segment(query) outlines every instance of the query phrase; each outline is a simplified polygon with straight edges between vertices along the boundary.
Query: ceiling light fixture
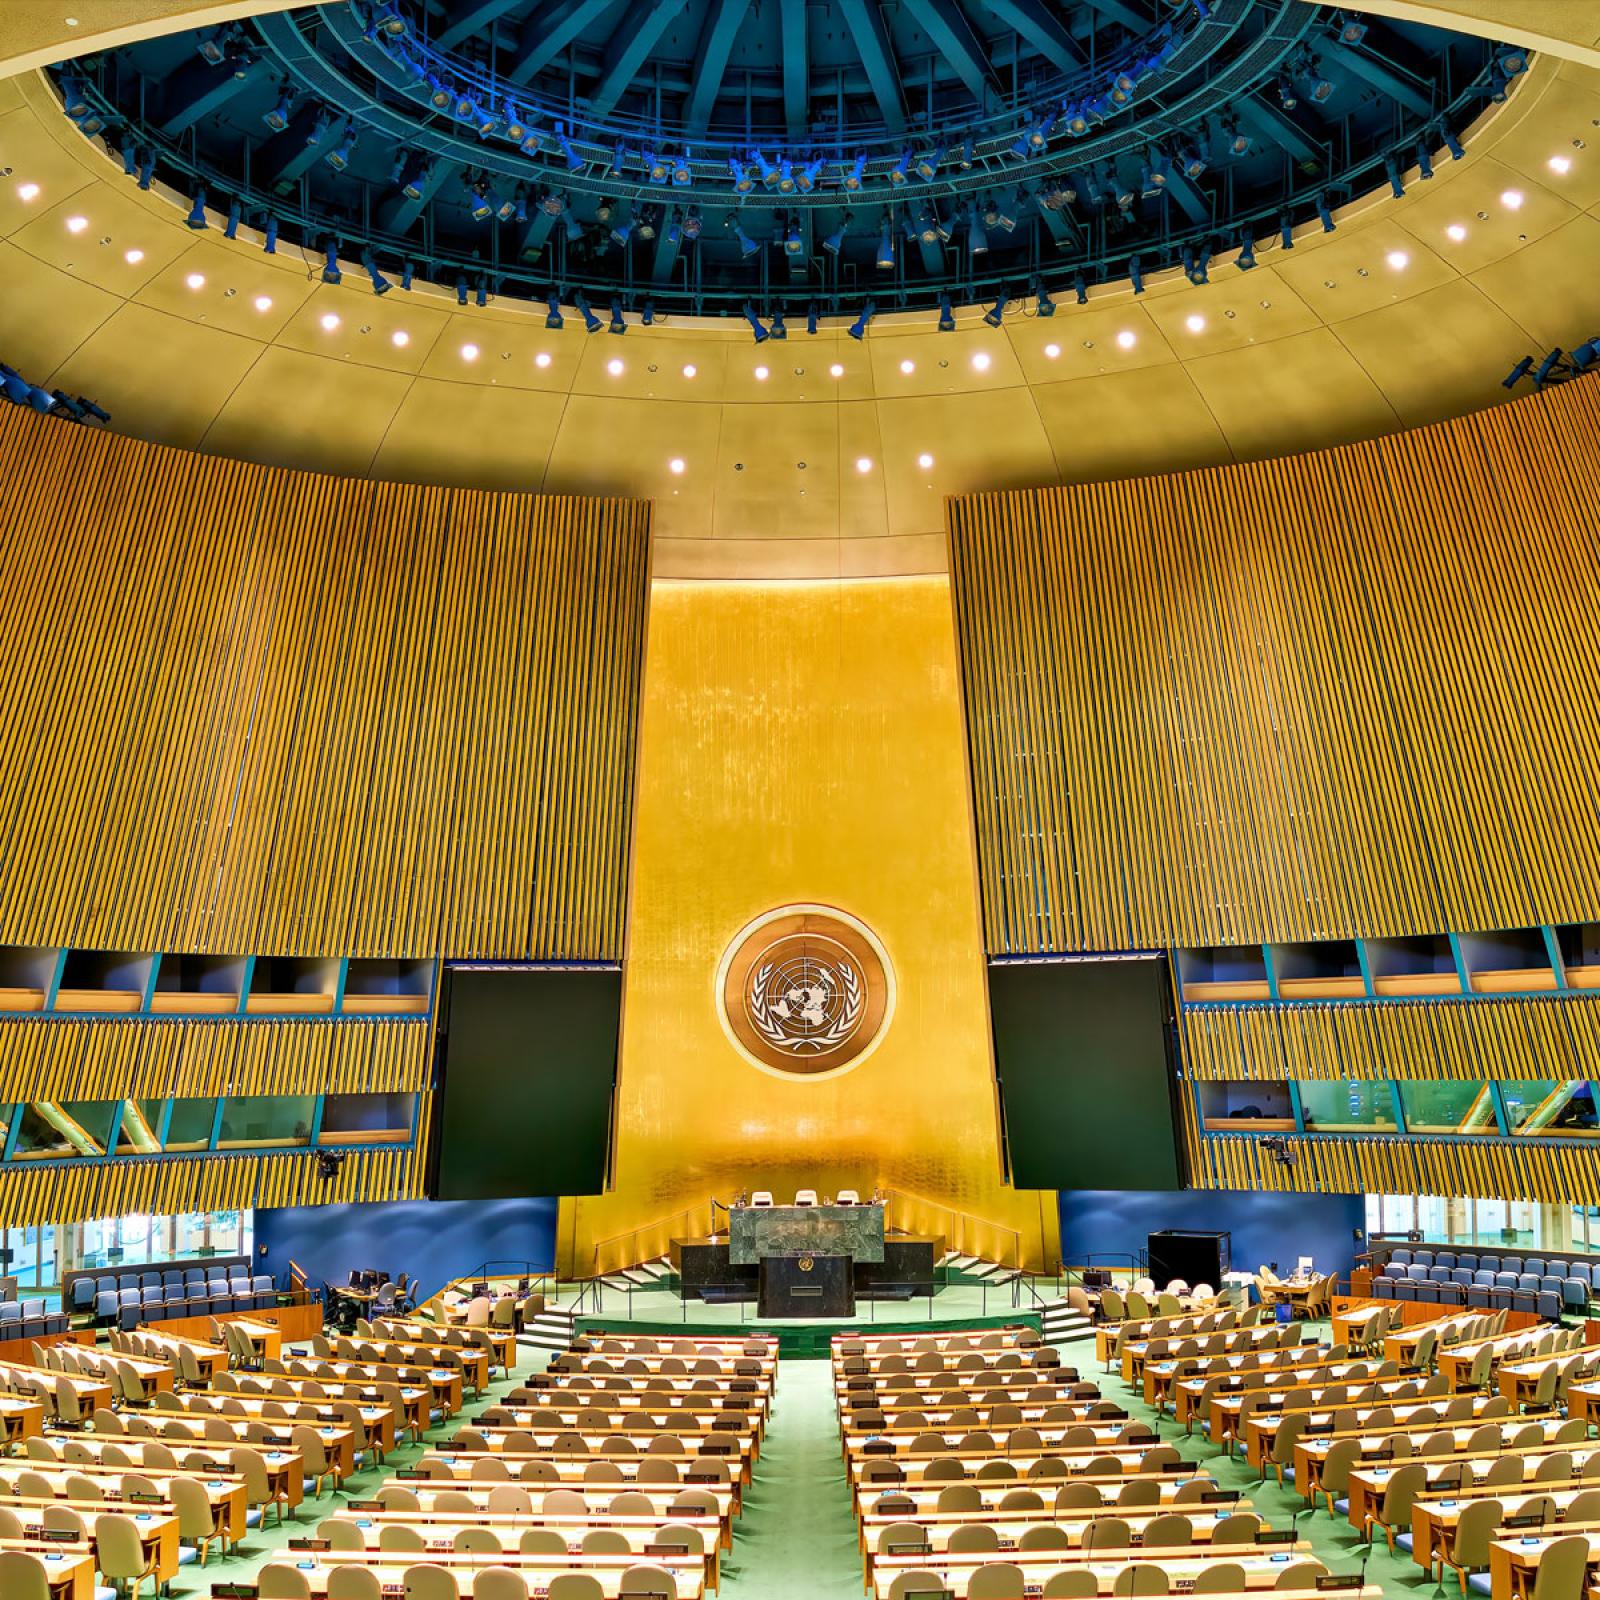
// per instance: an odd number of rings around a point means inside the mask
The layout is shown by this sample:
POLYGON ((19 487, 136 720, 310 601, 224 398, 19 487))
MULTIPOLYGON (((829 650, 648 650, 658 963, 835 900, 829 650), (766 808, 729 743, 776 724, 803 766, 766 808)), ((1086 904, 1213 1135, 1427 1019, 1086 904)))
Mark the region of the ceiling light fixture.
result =
POLYGON ((624 362, 619 358, 613 358, 607 362, 607 372, 613 377, 617 377, 621 376, 624 370, 624 362))
POLYGON ((328 312, 321 315, 320 324, 324 331, 331 332, 339 328, 341 319, 336 313, 328 312))
POLYGON ((255 310, 259 313, 264 314, 272 308, 273 302, 270 296, 264 294, 256 296, 253 303, 255 310))

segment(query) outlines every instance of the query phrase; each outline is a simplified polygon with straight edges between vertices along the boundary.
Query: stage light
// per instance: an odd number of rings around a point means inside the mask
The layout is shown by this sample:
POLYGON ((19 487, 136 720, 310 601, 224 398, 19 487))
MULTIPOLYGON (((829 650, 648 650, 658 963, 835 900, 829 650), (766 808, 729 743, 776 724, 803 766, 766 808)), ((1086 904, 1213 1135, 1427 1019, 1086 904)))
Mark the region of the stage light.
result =
POLYGON ((455 283, 456 299, 459 307, 465 307, 468 303, 468 286, 464 275, 458 273, 455 283))
POLYGON ((330 239, 323 245, 325 260, 321 276, 324 284, 337 285, 342 281, 342 275, 338 262, 338 239, 330 239))
POLYGON ((1509 390, 1514 388, 1518 382, 1533 370, 1533 357, 1525 356, 1514 367, 1506 378, 1502 381, 1503 387, 1509 390))
POLYGON ((1524 51, 1513 47, 1508 47, 1499 54, 1496 63, 1500 70, 1509 78, 1522 74, 1527 70, 1527 57, 1524 51))
POLYGON ((759 149, 752 149, 749 158, 761 182, 768 187, 776 186, 780 175, 779 169, 767 160, 759 149))
POLYGON ((1035 316, 1043 318, 1053 317, 1056 310, 1055 303, 1046 290, 1042 282, 1038 282, 1035 287, 1036 299, 1035 316))
POLYGON ((202 33, 196 41, 197 52, 209 65, 220 66, 225 62, 230 41, 230 30, 218 29, 202 33))
POLYGON ((1277 81, 1276 88, 1280 104, 1283 110, 1292 112, 1298 105, 1298 94, 1294 87, 1293 80, 1286 73, 1280 75, 1277 81))
POLYGON ((1360 44, 1364 39, 1368 31, 1367 24, 1358 18, 1341 18, 1338 28, 1338 39, 1341 44, 1352 47, 1360 44))
POLYGON ((488 299, 487 279, 481 275, 476 279, 475 292, 475 304, 480 308, 486 307, 488 299))
POLYGON ((569 171, 576 172, 584 166, 584 158, 576 152, 565 132, 563 127, 559 122, 556 126, 556 138, 558 147, 562 153, 569 171))
POLYGON ((821 241, 822 248, 830 254, 836 255, 840 253, 851 219, 851 214, 847 211, 839 226, 831 233, 825 236, 821 241))
POLYGON ((850 167, 845 171, 841 180, 842 187, 849 192, 857 192, 861 187, 868 157, 863 153, 858 153, 850 167))
POLYGON ((1541 387, 1552 377, 1560 363, 1563 352, 1560 347, 1556 347, 1546 356, 1534 374, 1535 387, 1541 387))
POLYGON ((911 150, 906 149, 895 164, 890 170, 888 175, 889 181, 893 186, 902 186, 908 181, 910 167, 913 157, 911 150))
POLYGON ((1130 258, 1129 267, 1129 275, 1133 292, 1136 296, 1144 293, 1141 258, 1136 255, 1130 258))
POLYGON ((1397 158, 1391 154, 1385 158, 1384 165, 1385 175, 1390 184, 1393 197, 1401 199, 1404 195, 1404 184, 1397 158))
POLYGON ((547 311, 545 324, 548 329, 557 330, 561 329, 565 323, 561 312, 558 292, 553 287, 546 295, 547 311))
POLYGON ((337 172, 341 172, 347 169, 359 137, 352 123, 347 123, 342 137, 334 147, 325 154, 324 159, 329 167, 337 172))
POLYGON ((784 236, 784 250, 788 254, 795 257, 803 252, 803 241, 800 229, 798 216, 794 216, 789 219, 785 227, 784 236))
POLYGON ((775 340, 787 340, 787 332, 782 307, 780 306, 774 310, 769 330, 769 336, 775 340))
POLYGON ((985 224, 989 227, 998 227, 1008 233, 1014 231, 1016 225, 1015 218, 1007 208, 1004 202, 996 201, 993 196, 986 196, 983 217, 985 224))
POLYGON ((939 242, 941 235, 940 221, 930 208, 924 207, 919 213, 914 233, 921 243, 931 245, 939 242))
POLYGON ((863 339, 866 331, 875 313, 875 300, 868 299, 863 306, 856 320, 851 325, 847 331, 850 337, 859 341, 863 339))
POLYGON ((1064 110, 1063 127, 1070 137, 1081 137, 1087 133, 1090 125, 1088 117, 1084 110, 1077 105, 1064 110))
POLYGON ((697 206, 690 206, 685 213, 682 222, 682 229, 683 237, 688 240, 696 240, 700 236, 703 226, 703 219, 697 206))
POLYGON ((1206 157, 1194 146, 1186 146, 1180 152, 1179 161, 1181 169, 1187 178, 1196 179, 1203 175, 1207 167, 1206 157))
POLYGON ((984 313, 983 320, 986 324, 997 328, 1001 325, 1006 307, 1008 303, 1008 297, 1005 292, 1000 291, 992 308, 984 313))
POLYGON ((8 400, 15 404, 26 405, 29 399, 30 386, 15 370, 4 364, 0 364, 0 388, 8 400))
POLYGON ((959 147, 956 158, 959 168, 964 171, 970 171, 974 164, 974 153, 971 138, 964 138, 959 147))
POLYGON ((611 162, 608 171, 608 176, 614 177, 619 175, 624 164, 627 153, 623 141, 619 139, 614 142, 611 162))
POLYGON ((880 236, 875 259, 878 267, 883 270, 892 269, 895 264, 895 248, 890 217, 887 209, 883 214, 880 236))
POLYGON ((1279 223, 1281 246, 1286 251, 1295 249, 1293 234, 1294 223, 1291 216, 1286 212, 1280 215, 1279 223))
POLYGON ((780 193, 789 194, 794 191, 795 183, 791 160, 786 156, 782 156, 778 164, 776 186, 780 193))
POLYGON ((374 255, 370 248, 362 251, 362 263, 368 273, 374 294, 380 297, 389 292, 394 285, 381 274, 374 255))
POLYGON ((1318 214, 1324 233, 1330 233, 1334 231, 1336 226, 1325 194, 1319 194, 1316 201, 1316 206, 1318 214))
POLYGON ((526 185, 520 182, 516 186, 513 196, 512 209, 512 219, 521 224, 526 224, 528 220, 527 200, 528 196, 526 185))
POLYGON ((599 332, 603 325, 600 318, 594 313, 582 291, 574 291, 573 301, 575 308, 583 318, 587 332, 591 334, 599 332))
POLYGON ((1312 100, 1320 104, 1330 99, 1336 88, 1334 81, 1321 72, 1320 58, 1313 56, 1310 60, 1311 88, 1310 92, 1312 100))
POLYGON ((543 146, 543 135, 539 129, 532 127, 527 127, 518 143, 520 152, 525 155, 531 157, 537 154, 543 146))
POLYGON ((614 335, 624 335, 627 330, 620 298, 613 296, 610 300, 610 320, 608 328, 608 332, 614 335))
POLYGON ((815 302, 808 304, 806 318, 808 335, 815 335, 818 330, 819 315, 815 302))
POLYGON ((1188 280, 1195 286, 1202 286, 1208 282, 1209 251, 1202 246, 1197 246, 1186 250, 1183 256, 1183 269, 1188 280))
POLYGON ((1250 271, 1256 266, 1256 260, 1253 240, 1245 238, 1235 262, 1236 267, 1241 271, 1250 271))
POLYGON ((508 99, 503 102, 503 112, 506 138, 520 146, 529 134, 529 125, 514 102, 508 99))
POLYGON ((939 302, 938 330, 944 332, 955 331, 956 324, 953 313, 952 297, 948 292, 940 293, 939 302))
POLYGON ((747 259, 759 252, 761 245, 746 234, 739 222, 735 221, 731 224, 737 239, 742 256, 747 259))
POLYGON ((429 74, 426 79, 429 92, 428 97, 430 105, 437 110, 447 110, 455 100, 453 90, 435 75, 429 74))
POLYGON ((1464 148, 1458 139, 1447 127, 1441 131, 1441 140, 1453 160, 1459 160, 1464 159, 1465 153, 1464 148))
POLYGON ((767 340, 769 336, 767 330, 763 325, 752 303, 746 300, 742 309, 742 314, 752 328, 755 343, 759 345, 767 340))
POLYGON ((619 246, 626 247, 629 242, 635 227, 634 221, 630 219, 626 221, 620 221, 610 229, 610 236, 619 246))
POLYGON ((1574 347, 1569 353, 1572 365, 1580 371, 1585 371, 1600 361, 1600 337, 1594 337, 1574 347))
POLYGON ((693 153, 686 151, 673 158, 671 165, 671 183, 676 186, 688 186, 692 181, 692 171, 690 165, 693 153))
POLYGON ((1253 139, 1247 134, 1243 132, 1236 119, 1225 119, 1222 125, 1224 135, 1228 141, 1228 153, 1236 158, 1248 155, 1253 149, 1253 139))
POLYGON ((931 182, 936 174, 944 154, 943 147, 939 147, 918 157, 914 169, 917 175, 923 182, 931 182))
POLYGON ((647 296, 643 303, 640 315, 640 321, 643 326, 652 326, 655 319, 655 310, 653 298, 647 296))
POLYGON ((156 161, 155 155, 153 151, 146 149, 139 158, 138 187, 142 190, 148 191, 151 187, 156 161))
POLYGON ((415 202, 423 200, 432 169, 431 164, 425 157, 414 154, 405 160, 400 181, 401 192, 404 197, 415 202))
POLYGON ((408 23, 392 3, 384 6, 378 17, 377 28, 391 38, 400 38, 405 36, 408 30, 408 23))
POLYGON ((275 214, 269 214, 265 225, 263 249, 264 253, 270 255, 275 255, 279 231, 279 223, 275 214))
POLYGON ((286 83, 280 90, 279 97, 273 107, 263 114, 263 121, 270 131, 277 133, 285 131, 288 125, 292 111, 294 96, 291 88, 286 83))
POLYGON ((1083 273, 1079 273, 1074 276, 1072 285, 1077 304, 1082 305, 1088 303, 1088 287, 1083 273))
POLYGON ((803 193, 813 192, 824 165, 822 158, 814 158, 803 166, 795 176, 795 186, 803 193))
POLYGON ((205 212, 206 190, 202 185, 195 192, 191 199, 190 209, 186 217, 186 225, 191 229, 197 231, 206 229, 208 225, 205 212))

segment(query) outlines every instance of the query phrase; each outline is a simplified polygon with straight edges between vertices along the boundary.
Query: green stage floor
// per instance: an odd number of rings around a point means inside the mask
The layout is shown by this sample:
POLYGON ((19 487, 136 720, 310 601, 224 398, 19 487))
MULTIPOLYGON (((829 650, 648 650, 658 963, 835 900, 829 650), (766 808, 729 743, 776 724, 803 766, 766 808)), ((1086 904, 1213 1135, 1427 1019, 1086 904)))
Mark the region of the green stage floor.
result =
MULTIPOLYGON (((817 1359, 780 1362, 773 1417, 723 1571, 723 1600, 861 1600, 862 1571, 841 1458, 828 1364, 817 1359)), ((172 1587, 175 1597, 208 1595, 211 1582, 249 1582, 265 1561, 280 1557, 289 1538, 314 1533, 317 1522, 343 1501, 329 1494, 301 1505, 299 1521, 252 1534, 241 1556, 184 1568, 172 1587)), ((1212 1469, 1223 1486, 1243 1490, 1272 1525, 1282 1527, 1302 1503, 1293 1491, 1258 1485, 1255 1474, 1238 1461, 1222 1461, 1203 1439, 1186 1440, 1169 1419, 1156 1424, 1191 1459, 1212 1469)), ((1319 1513, 1302 1518, 1299 1532, 1334 1572, 1356 1573, 1363 1553, 1348 1524, 1319 1513)), ((1373 1549, 1366 1578, 1389 1594, 1438 1595, 1440 1591, 1407 1556, 1388 1556, 1380 1539, 1373 1549)), ((1136 1416, 1155 1420, 1140 1398, 1125 1391, 1118 1377, 1098 1372, 1091 1339, 1063 1344, 1063 1355, 1136 1416)), ((414 1447, 393 1454, 387 1468, 359 1474, 349 1487, 356 1497, 369 1496, 394 1468, 414 1461, 419 1451, 414 1447)), ((487 1404, 521 1375, 545 1366, 545 1353, 528 1351, 511 1379, 493 1382, 487 1404)), ((431 1433, 430 1444, 448 1436, 465 1417, 431 1433)))

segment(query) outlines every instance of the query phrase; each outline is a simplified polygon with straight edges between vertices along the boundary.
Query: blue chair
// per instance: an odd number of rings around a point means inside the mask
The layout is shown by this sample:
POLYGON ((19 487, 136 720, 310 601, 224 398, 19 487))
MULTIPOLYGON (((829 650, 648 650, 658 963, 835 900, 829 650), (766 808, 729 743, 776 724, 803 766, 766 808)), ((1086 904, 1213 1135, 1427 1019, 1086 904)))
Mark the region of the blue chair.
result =
POLYGON ((1502 1256, 1497 1271, 1510 1273, 1514 1275, 1522 1271, 1522 1261, 1520 1257, 1514 1256, 1502 1256))
POLYGON ((90 1310, 93 1304, 96 1290, 94 1279, 80 1276, 73 1281, 71 1296, 71 1307, 74 1312, 84 1312, 90 1310))
POLYGON ((1446 1283, 1450 1281, 1452 1269, 1445 1266, 1439 1265, 1428 1269, 1427 1276, 1430 1281, 1437 1283, 1446 1283))
POLYGON ((1419 1297, 1419 1285, 1417 1281, 1409 1278, 1396 1280, 1395 1286, 1397 1299, 1404 1301, 1416 1301, 1419 1297))
POLYGON ((252 1280, 251 1287, 254 1304, 253 1309, 263 1309, 271 1307, 275 1303, 276 1295, 274 1281, 270 1274, 256 1275, 252 1280))
POLYGON ((1458 1266, 1450 1272, 1450 1278, 1452 1282, 1464 1287, 1470 1287, 1474 1281, 1474 1275, 1473 1271, 1465 1267, 1458 1266))
POLYGON ((0 1304, 0 1337, 9 1338, 21 1337, 18 1328, 22 1320, 22 1308, 19 1303, 7 1301, 0 1304))
POLYGON ((1538 1299, 1536 1291, 1520 1291, 1512 1292, 1510 1297, 1511 1309, 1515 1311, 1538 1315, 1538 1299))
POLYGON ((1453 1268, 1457 1263, 1456 1254, 1452 1251, 1440 1251, 1435 1253, 1434 1263, 1435 1267, 1453 1268))
POLYGON ((121 1305, 118 1315, 118 1323, 121 1331, 128 1332, 133 1331, 139 1327, 142 1319, 140 1306, 134 1305, 121 1305))
POLYGON ((162 1288, 162 1277, 159 1271, 147 1271, 140 1274, 139 1282, 141 1289, 162 1288))
POLYGON ((1498 1290, 1510 1292, 1517 1289, 1517 1275, 1510 1271, 1498 1271, 1494 1277, 1494 1287, 1498 1290))
POLYGON ((1411 1260, 1412 1264, 1428 1267, 1434 1265, 1434 1256, 1431 1250, 1418 1249, 1412 1253, 1411 1260))
POLYGON ((1500 1257, 1494 1254, 1480 1253, 1478 1260, 1478 1269, 1493 1272, 1500 1270, 1500 1257))
POLYGON ((182 1270, 177 1269, 169 1269, 162 1273, 162 1286, 170 1294, 181 1289, 185 1280, 182 1270))
POLYGON ((138 1273, 118 1272, 117 1277, 117 1285, 119 1293, 131 1288, 136 1289, 141 1287, 138 1273))
POLYGON ((1522 1272, 1542 1277, 1546 1272, 1546 1263, 1540 1258, 1526 1258, 1523 1263, 1522 1272))
POLYGON ((1589 1295, 1589 1285, 1577 1278, 1569 1277, 1561 1281, 1561 1290, 1564 1304, 1567 1308, 1581 1313, 1587 1310, 1589 1295))
POLYGON ((1565 1278, 1578 1281, 1592 1286, 1592 1269, 1590 1264, 1586 1262, 1571 1262, 1566 1264, 1565 1271, 1565 1278))
POLYGON ((1480 1264, 1478 1256, 1474 1253, 1458 1253, 1456 1266, 1470 1270, 1476 1270, 1480 1264))
POLYGON ((1475 1282, 1466 1292, 1466 1303, 1469 1308, 1484 1309, 1493 1309, 1493 1289, 1486 1285, 1475 1282))
POLYGON ((1541 1290, 1537 1296, 1537 1314, 1543 1319, 1556 1322, 1560 1321, 1562 1310, 1562 1297, 1559 1292, 1541 1290))
POLYGON ((1397 1248, 1391 1252, 1388 1261, 1392 1263, 1398 1263, 1402 1265, 1408 1265, 1412 1259, 1412 1253, 1409 1248, 1397 1248))
POLYGON ((1480 1268, 1472 1274, 1472 1281, 1476 1285, 1492 1289, 1495 1283, 1495 1273, 1490 1269, 1480 1268))
POLYGON ((36 1339, 44 1336, 47 1330, 47 1319, 44 1298, 38 1298, 21 1302, 22 1323, 19 1337, 36 1339))
POLYGON ((1387 1278, 1391 1279, 1405 1276, 1407 1272, 1407 1265, 1391 1261, 1384 1265, 1380 1279, 1387 1278))
POLYGON ((1439 1304, 1441 1299, 1440 1286, 1431 1280, 1423 1280, 1416 1284, 1416 1299, 1422 1303, 1439 1304))
POLYGON ((1426 1280, 1430 1269, 1427 1265, 1414 1261, 1407 1269, 1407 1277, 1414 1282, 1426 1280))
POLYGON ((1529 1293, 1537 1293, 1541 1287, 1541 1275, 1525 1271, 1517 1276, 1516 1286, 1519 1291, 1529 1293))
POLYGON ((1396 1296, 1396 1285, 1399 1280, 1392 1276, 1384 1275, 1374 1280, 1373 1289, 1375 1298, 1385 1300, 1393 1300, 1396 1296))
POLYGON ((185 1268, 184 1279, 186 1283, 193 1284, 198 1283, 203 1284, 206 1280, 206 1272, 203 1267, 185 1268))
POLYGON ((115 1320, 118 1308, 118 1297, 115 1291, 96 1292, 94 1303, 94 1319, 97 1324, 108 1324, 115 1320))

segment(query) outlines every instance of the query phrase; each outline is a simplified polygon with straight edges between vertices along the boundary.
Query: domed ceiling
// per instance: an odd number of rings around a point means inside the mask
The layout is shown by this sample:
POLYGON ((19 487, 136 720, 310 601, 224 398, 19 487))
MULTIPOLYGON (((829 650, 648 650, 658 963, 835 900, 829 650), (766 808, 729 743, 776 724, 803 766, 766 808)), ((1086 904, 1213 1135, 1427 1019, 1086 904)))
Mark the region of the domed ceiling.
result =
POLYGON ((496 296, 621 308, 800 319, 1014 298, 1083 294, 1095 284, 1179 267, 1203 283, 1216 256, 1249 266, 1249 242, 1312 221, 1429 165, 1526 66, 1522 51, 1428 26, 1291 0, 342 0, 142 42, 67 64, 56 76, 69 115, 118 151, 132 181, 166 183, 194 197, 197 228, 209 208, 312 249, 364 261, 375 282, 427 277, 481 302, 496 296))

